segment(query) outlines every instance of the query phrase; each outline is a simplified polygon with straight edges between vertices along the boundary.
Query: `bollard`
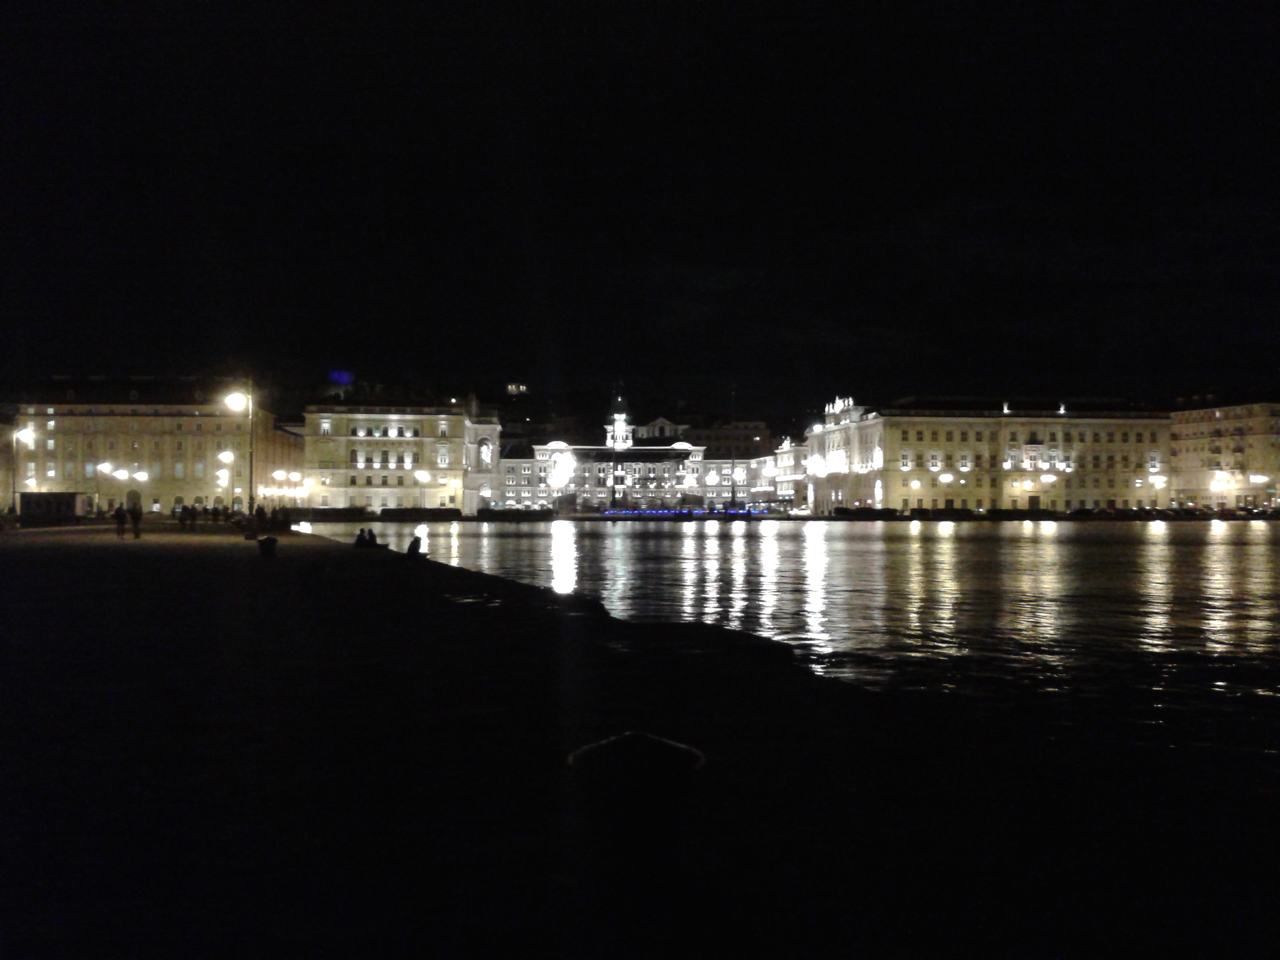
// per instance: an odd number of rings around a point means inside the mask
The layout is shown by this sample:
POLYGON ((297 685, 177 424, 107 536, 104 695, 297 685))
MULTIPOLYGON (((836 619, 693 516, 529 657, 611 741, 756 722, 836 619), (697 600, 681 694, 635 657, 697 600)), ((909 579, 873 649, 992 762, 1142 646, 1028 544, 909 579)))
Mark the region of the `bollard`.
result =
POLYGON ((264 559, 270 560, 276 558, 276 548, 278 543, 278 539, 274 537, 265 537, 257 541, 259 548, 260 556, 264 559))

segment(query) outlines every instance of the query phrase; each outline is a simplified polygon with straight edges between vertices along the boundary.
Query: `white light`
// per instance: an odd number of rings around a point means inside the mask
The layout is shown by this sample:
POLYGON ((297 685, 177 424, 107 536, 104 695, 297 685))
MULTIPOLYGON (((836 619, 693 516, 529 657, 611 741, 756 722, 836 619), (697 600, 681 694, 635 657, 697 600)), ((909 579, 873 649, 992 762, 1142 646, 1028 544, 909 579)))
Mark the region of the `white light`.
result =
POLYGON ((944 483, 950 483, 954 479, 953 475, 949 473, 945 473, 940 475, 939 480, 944 483))
POLYGON ((288 474, 288 479, 293 482, 299 482, 302 478, 300 472, 292 472, 288 474))
POLYGON ((138 471, 132 475, 134 479, 144 483, 147 480, 149 476, 147 472, 143 471, 138 471))
POLYGON ((313 479, 309 477, 301 481, 304 487, 308 487, 312 486, 314 482, 313 479))
POLYGON ((427 471, 419 470, 413 473, 413 475, 416 480, 421 483, 427 483, 430 479, 430 475, 427 471))
POLYGON ((1253 474, 1249 476, 1249 482, 1257 484, 1266 483, 1269 479, 1267 475, 1253 474))
POLYGON ((37 482, 35 478, 29 478, 24 481, 27 486, 35 487, 37 482))
POLYGON ((919 489, 921 485, 920 481, 917 479, 913 479, 910 484, 911 489, 919 489))
POLYGON ((243 488, 234 488, 234 493, 238 493, 237 494, 242 492, 243 488))
POLYGON ((812 429, 812 433, 817 434, 821 433, 825 427, 821 423, 813 425, 812 429))
POLYGON ((244 410, 248 403, 248 399, 246 395, 240 392, 236 392, 229 395, 224 399, 224 403, 232 410, 238 412, 244 410))
POLYGON ((453 488, 459 488, 463 485, 460 479, 455 478, 451 480, 449 485, 453 488))
POLYGON ((1006 460, 1002 462, 1003 469, 1008 470, 1012 468, 1012 461, 1006 460))
POLYGON ((33 445, 35 437, 34 432, 29 428, 23 428, 15 433, 16 439, 26 443, 29 447, 33 445))
POLYGON ((119 480, 126 480, 130 477, 128 471, 124 469, 119 469, 113 472, 112 476, 119 480))
POLYGON ((234 459, 234 455, 232 451, 228 450, 225 450, 217 455, 217 459, 224 463, 231 463, 234 459))
POLYGON ((110 474, 112 471, 112 465, 108 462, 104 462, 97 465, 97 470, 100 472, 110 474))
POLYGON ((286 472, 283 470, 277 470, 272 473, 273 479, 278 480, 282 480, 286 479, 286 472))
POLYGON ((1028 490, 1032 489, 1034 485, 1031 480, 1027 480, 1022 483, 1023 488, 1028 490))
POLYGON ((1042 474, 1040 477, 1041 482, 1048 484, 1056 482, 1056 476, 1052 474, 1042 474))

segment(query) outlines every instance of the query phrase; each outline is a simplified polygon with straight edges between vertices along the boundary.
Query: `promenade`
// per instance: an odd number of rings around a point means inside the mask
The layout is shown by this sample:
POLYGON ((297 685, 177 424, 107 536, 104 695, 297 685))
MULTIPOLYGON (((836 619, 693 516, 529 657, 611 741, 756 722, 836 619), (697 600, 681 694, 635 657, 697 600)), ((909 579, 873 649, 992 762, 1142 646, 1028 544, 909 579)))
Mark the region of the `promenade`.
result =
POLYGON ((633 625, 608 617, 598 605, 431 562, 284 533, 275 561, 226 528, 207 526, 192 535, 162 524, 121 542, 109 528, 15 531, 0 534, 0 863, 0 957, 621 956, 1125 956, 1155 952, 1263 955, 1276 906, 1276 753, 1197 748, 1195 719, 1173 724, 1163 747, 1132 745, 1086 708, 1067 719, 1033 699, 1005 707, 933 693, 874 693, 809 674, 782 645, 710 627, 633 625), (694 746, 707 758, 687 792, 655 790, 640 804, 587 791, 565 762, 571 750, 635 729, 694 746))

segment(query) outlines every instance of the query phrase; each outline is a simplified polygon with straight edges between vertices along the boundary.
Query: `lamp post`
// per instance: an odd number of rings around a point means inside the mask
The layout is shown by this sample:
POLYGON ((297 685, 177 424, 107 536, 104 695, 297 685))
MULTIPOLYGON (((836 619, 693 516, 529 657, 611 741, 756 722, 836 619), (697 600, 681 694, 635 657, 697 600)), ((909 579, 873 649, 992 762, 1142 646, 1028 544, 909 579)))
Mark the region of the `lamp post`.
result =
POLYGON ((249 432, 248 447, 248 514, 251 518, 254 513, 255 501, 253 444, 254 438, 252 381, 250 381, 248 392, 237 391, 227 396, 224 401, 229 408, 236 412, 247 410, 249 432))
POLYGON ((16 484, 17 468, 18 459, 17 454, 17 446, 19 439, 30 447, 34 440, 34 432, 29 428, 14 431, 12 437, 11 489, 11 504, 10 513, 17 514, 16 484))

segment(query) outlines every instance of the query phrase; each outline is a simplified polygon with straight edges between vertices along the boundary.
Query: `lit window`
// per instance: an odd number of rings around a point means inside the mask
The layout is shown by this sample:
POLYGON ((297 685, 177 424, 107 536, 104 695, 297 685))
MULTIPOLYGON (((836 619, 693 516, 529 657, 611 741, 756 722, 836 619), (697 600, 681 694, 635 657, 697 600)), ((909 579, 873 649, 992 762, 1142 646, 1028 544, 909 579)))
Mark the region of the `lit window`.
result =
POLYGON ((330 435, 332 431, 332 420, 324 419, 320 421, 320 433, 323 435, 330 435))

